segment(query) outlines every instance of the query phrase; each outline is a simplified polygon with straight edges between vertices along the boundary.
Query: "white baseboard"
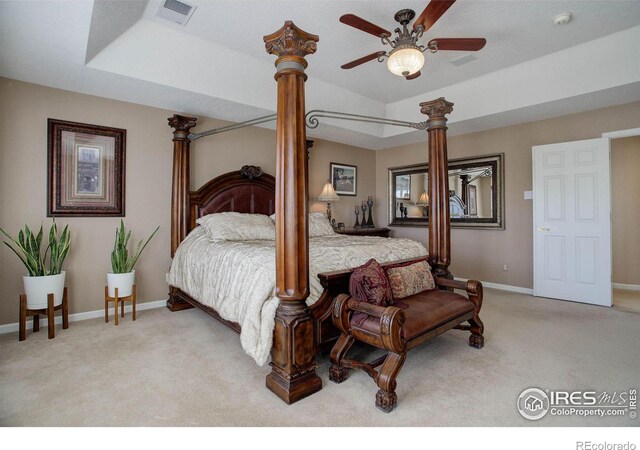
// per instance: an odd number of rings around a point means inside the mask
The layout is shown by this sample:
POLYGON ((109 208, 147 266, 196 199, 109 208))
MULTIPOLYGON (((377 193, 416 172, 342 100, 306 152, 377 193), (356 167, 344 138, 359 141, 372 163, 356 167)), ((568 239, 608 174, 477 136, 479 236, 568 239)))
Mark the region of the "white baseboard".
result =
MULTIPOLYGON (((104 309, 71 314, 69 316, 69 321, 72 322, 97 318, 104 317, 104 309)), ((166 300, 162 300, 140 303, 136 305, 136 310, 138 311, 158 308, 166 306, 166 300)), ((9 324, 0 325, 0 334, 4 334, 19 331, 19 322, 9 324)), ((45 319, 40 319, 40 327, 47 327, 47 320, 45 315, 45 319)), ((26 326, 27 330, 32 329, 33 321, 28 318, 26 326)), ((56 315, 55 320, 55 324, 62 324, 62 318, 60 315, 56 315)), ((130 305, 125 306, 125 312, 129 314, 132 310, 132 306, 130 305)), ((114 308, 110 306, 109 311, 110 316, 113 316, 114 308)))
MULTIPOLYGON (((483 287, 491 288, 501 290, 531 295, 533 295, 533 289, 516 286, 495 283, 482 281, 483 287)), ((469 280, 468 279, 456 277, 454 279, 465 282, 469 280)))
POLYGON ((613 283, 613 287, 617 289, 627 290, 636 291, 640 291, 640 285, 629 284, 613 283))

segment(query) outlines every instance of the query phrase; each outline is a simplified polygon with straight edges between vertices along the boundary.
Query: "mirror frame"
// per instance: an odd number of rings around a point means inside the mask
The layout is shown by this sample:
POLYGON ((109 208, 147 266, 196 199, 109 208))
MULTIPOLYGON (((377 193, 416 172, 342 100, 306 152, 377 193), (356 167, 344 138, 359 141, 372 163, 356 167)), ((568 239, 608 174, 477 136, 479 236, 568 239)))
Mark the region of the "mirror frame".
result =
MULTIPOLYGON (((505 228, 504 200, 504 153, 483 155, 483 156, 452 159, 448 161, 448 168, 473 167, 491 165, 493 181, 493 216, 489 218, 451 218, 451 228, 496 229, 502 230, 505 228)), ((428 163, 388 168, 388 226, 429 227, 429 217, 417 217, 399 218, 395 217, 396 209, 395 202, 396 182, 396 175, 410 175, 428 172, 428 163)))

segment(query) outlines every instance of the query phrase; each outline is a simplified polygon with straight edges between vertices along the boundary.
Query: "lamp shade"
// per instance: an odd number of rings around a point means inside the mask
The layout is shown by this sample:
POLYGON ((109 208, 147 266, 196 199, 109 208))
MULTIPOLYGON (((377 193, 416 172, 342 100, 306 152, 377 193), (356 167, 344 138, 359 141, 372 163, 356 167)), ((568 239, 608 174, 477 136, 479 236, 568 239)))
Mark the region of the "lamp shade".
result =
POLYGON ((429 203, 429 197, 426 191, 423 191, 420 196, 416 205, 428 205, 429 203))
POLYGON ((330 181, 327 181, 318 197, 318 201, 327 202, 332 202, 339 201, 340 199, 333 187, 330 181))
POLYGON ((425 60, 423 53, 416 46, 408 46, 404 47, 397 47, 391 52, 387 61, 388 69, 393 73, 399 76, 407 76, 415 74, 417 72, 423 67, 425 60))

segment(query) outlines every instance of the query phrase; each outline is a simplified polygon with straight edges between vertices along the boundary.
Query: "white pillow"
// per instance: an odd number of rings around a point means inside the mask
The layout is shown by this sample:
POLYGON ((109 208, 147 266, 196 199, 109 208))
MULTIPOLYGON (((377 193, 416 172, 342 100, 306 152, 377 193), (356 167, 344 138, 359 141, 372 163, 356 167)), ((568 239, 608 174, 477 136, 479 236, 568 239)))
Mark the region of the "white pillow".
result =
POLYGON ((204 227, 209 238, 213 240, 227 240, 231 241, 246 240, 275 240, 275 226, 269 216, 258 214, 251 214, 232 212, 224 212, 207 215, 196 220, 196 223, 204 227))
POLYGON ((335 234, 335 232, 327 217, 325 213, 317 212, 309 214, 309 237, 318 237, 331 235, 335 234))
MULTIPOLYGON (((318 237, 330 235, 336 234, 328 219, 324 213, 317 212, 309 214, 309 237, 318 237)), ((275 223, 275 213, 270 216, 271 220, 275 223)))

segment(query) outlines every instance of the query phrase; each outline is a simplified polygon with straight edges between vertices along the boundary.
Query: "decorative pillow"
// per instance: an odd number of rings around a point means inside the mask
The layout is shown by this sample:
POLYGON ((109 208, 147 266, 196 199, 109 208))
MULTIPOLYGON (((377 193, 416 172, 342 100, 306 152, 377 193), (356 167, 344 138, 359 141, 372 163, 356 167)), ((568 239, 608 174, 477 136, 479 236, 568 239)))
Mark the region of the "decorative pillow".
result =
POLYGON ((429 265, 426 260, 414 263, 386 268, 386 271, 394 300, 405 298, 423 291, 435 289, 435 282, 429 265))
POLYGON ((309 237, 318 237, 331 235, 335 234, 335 232, 327 217, 325 213, 317 212, 309 214, 309 237))
POLYGON ((260 214, 250 214, 231 212, 224 212, 207 215, 196 220, 196 223, 204 227, 208 236, 212 240, 227 240, 231 241, 246 240, 275 240, 275 225, 268 216, 260 214))
POLYGON ((370 259, 367 263, 355 269, 351 274, 349 288, 351 295, 354 299, 385 307, 392 303, 393 300, 392 293, 387 276, 384 270, 378 262, 374 259, 370 259))

